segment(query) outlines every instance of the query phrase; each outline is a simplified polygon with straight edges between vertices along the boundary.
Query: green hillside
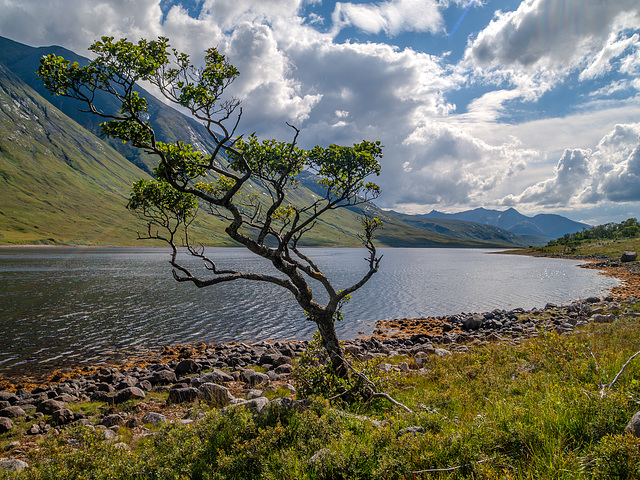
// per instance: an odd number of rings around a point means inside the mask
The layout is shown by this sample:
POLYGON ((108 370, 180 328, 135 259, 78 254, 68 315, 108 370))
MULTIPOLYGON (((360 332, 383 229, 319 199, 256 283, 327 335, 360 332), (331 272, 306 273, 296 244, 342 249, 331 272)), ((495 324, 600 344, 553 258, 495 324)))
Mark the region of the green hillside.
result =
POLYGON ((0 64, 0 241, 5 244, 30 243, 112 244, 123 243, 135 235, 137 220, 123 210, 126 203, 125 193, 133 180, 145 175, 140 169, 49 104, 0 64))
MULTIPOLYGON (((134 148, 119 142, 106 142, 96 136, 97 119, 77 111, 79 105, 49 95, 41 96, 29 85, 42 89, 33 72, 40 57, 53 51, 83 62, 83 58, 57 47, 32 48, 0 37, 0 58, 10 63, 10 68, 0 63, 0 244, 141 245, 135 232, 144 229, 144 224, 125 209, 131 184, 135 180, 146 177, 154 163, 134 148)), ((505 238, 479 238, 445 235, 405 223, 397 216, 370 206, 374 214, 378 215, 386 222, 376 238, 382 246, 423 247, 487 247, 520 245, 505 238)), ((304 237, 304 244, 310 246, 357 246, 361 244, 358 235, 361 230, 359 209, 339 209, 325 214, 313 230, 304 237)), ((150 117, 163 141, 187 140, 203 151, 211 150, 212 144, 202 126, 146 94, 150 102, 150 117)), ((223 231, 227 224, 202 210, 193 225, 193 240, 210 245, 234 245, 223 231)), ((290 202, 299 205, 307 205, 313 202, 315 179, 306 175, 298 188, 291 192, 290 202)), ((253 193, 261 193, 258 184, 252 184, 253 193)), ((108 98, 104 100, 103 109, 109 110, 108 98)))

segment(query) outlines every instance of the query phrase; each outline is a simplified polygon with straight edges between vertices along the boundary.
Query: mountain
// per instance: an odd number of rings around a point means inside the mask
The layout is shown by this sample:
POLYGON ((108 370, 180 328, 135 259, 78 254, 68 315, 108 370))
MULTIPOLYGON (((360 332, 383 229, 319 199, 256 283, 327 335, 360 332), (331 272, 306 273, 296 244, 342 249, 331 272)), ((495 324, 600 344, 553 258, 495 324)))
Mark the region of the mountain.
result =
MULTIPOLYGON (((41 56, 50 53, 60 54, 73 61, 84 62, 88 60, 59 47, 30 47, 0 37, 0 244, 85 244, 138 245, 136 232, 145 225, 125 209, 131 182, 148 176, 153 161, 118 141, 107 141, 97 137, 99 118, 77 111, 79 104, 68 99, 48 95, 35 75, 41 56)), ((491 247, 520 245, 507 237, 467 234, 446 235, 406 223, 398 216, 382 211, 373 205, 368 208, 386 222, 376 238, 383 246, 426 247, 491 247)), ((186 139, 203 151, 210 151, 213 146, 203 126, 143 92, 150 105, 150 115, 162 140, 170 142, 181 138, 186 139)), ((307 245, 360 246, 360 209, 345 209, 328 212, 305 238, 307 245)), ((211 245, 231 245, 224 231, 225 223, 203 212, 193 224, 194 240, 211 245)), ((292 193, 290 200, 295 204, 309 204, 312 200, 317 182, 309 175, 292 193)), ((107 112, 116 108, 109 98, 100 98, 100 106, 107 112)), ((259 189, 259 185, 254 184, 247 188, 259 189)))
POLYGON ((526 238, 541 238, 547 241, 561 237, 567 233, 574 233, 589 227, 589 225, 571 220, 563 216, 552 214, 539 214, 532 217, 525 216, 512 207, 504 211, 490 210, 482 208, 451 214, 439 212, 434 210, 428 214, 418 216, 433 219, 446 219, 470 221, 499 227, 516 234, 522 235, 526 238))
POLYGON ((531 238, 530 236, 523 236, 501 228, 486 224, 462 220, 432 218, 428 218, 418 215, 409 215, 391 211, 385 212, 410 226, 424 230, 454 238, 488 242, 500 244, 510 244, 523 247, 545 245, 549 242, 543 240, 531 238))
POLYGON ((131 236, 135 237, 135 217, 123 214, 126 198, 124 194, 134 180, 146 176, 141 170, 47 102, 0 63, 0 243, 53 243, 73 241, 77 243, 118 243, 131 236))
MULTIPOLYGON (((72 62, 76 62, 85 66, 90 60, 73 52, 58 46, 40 47, 30 47, 0 36, 0 61, 24 82, 54 106, 88 130, 96 135, 100 133, 99 124, 103 121, 100 117, 80 110, 86 110, 86 105, 76 100, 64 97, 53 96, 45 89, 42 81, 38 78, 36 73, 42 57, 49 54, 59 55, 72 62)), ((177 114, 176 110, 164 104, 141 87, 138 92, 148 100, 149 119, 154 125, 158 140, 169 143, 184 139, 200 150, 213 150, 215 146, 204 126, 193 119, 181 114, 177 114)), ((140 168, 150 173, 157 162, 147 154, 136 148, 115 139, 102 139, 109 145, 140 168)), ((95 104, 102 112, 117 112, 118 106, 112 97, 99 90, 96 94, 95 104)))

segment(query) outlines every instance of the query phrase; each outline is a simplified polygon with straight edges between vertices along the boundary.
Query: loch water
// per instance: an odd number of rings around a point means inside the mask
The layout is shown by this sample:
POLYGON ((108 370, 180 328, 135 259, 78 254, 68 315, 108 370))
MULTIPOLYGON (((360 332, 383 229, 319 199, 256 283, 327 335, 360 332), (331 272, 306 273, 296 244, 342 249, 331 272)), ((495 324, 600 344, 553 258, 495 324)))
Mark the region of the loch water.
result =
MULTIPOLYGON (((22 371, 31 373, 67 365, 101 363, 132 349, 179 343, 309 339, 315 330, 287 290, 267 283, 244 281, 226 283, 200 289, 189 283, 178 283, 172 277, 168 250, 161 248, 137 248, 9 247, 0 249, 0 373, 15 375, 22 371)), ((380 270, 364 287, 353 294, 352 301, 344 307, 344 321, 337 324, 338 334, 344 339, 372 333, 376 320, 441 315, 502 309, 543 307, 547 303, 562 303, 581 298, 603 295, 619 282, 592 270, 578 268, 580 261, 495 254, 494 250, 468 249, 385 249, 378 250, 383 255, 380 270)), ((313 248, 305 250, 340 290, 357 282, 367 270, 366 249, 313 248)), ((269 273, 276 272, 265 261, 240 248, 211 248, 206 251, 221 268, 269 273)), ((199 262, 185 254, 181 259, 199 273, 206 274, 199 262)))

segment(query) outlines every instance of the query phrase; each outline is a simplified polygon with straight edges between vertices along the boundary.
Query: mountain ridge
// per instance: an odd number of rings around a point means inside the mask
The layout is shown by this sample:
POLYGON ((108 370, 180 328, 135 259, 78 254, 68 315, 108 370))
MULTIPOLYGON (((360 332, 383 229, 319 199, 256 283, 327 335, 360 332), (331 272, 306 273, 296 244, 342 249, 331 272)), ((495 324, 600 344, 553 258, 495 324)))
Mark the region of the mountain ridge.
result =
POLYGON ((567 233, 574 233, 590 226, 581 222, 577 222, 556 214, 540 214, 530 217, 522 214, 512 207, 504 211, 492 210, 480 207, 475 209, 450 214, 433 210, 427 214, 419 214, 420 217, 435 219, 449 219, 470 221, 495 226, 520 235, 534 235, 543 238, 548 241, 561 237, 567 233))

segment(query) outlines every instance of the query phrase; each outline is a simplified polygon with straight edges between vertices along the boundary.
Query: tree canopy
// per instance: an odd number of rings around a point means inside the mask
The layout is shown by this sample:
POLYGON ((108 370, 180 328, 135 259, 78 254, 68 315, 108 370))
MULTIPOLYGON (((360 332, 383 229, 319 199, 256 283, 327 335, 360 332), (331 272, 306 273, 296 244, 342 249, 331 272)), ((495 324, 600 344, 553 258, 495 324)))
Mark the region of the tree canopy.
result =
POLYGON ((338 292, 315 263, 299 249, 303 236, 315 226, 319 218, 328 211, 365 204, 379 195, 380 188, 367 178, 380 175, 381 142, 364 140, 351 146, 332 145, 305 149, 299 147, 300 130, 291 124, 291 140, 259 139, 256 134, 239 134, 242 109, 239 100, 228 95, 229 87, 239 75, 238 71, 215 47, 205 51, 204 66, 195 66, 188 55, 171 48, 167 38, 134 42, 105 36, 90 47, 95 59, 83 66, 55 55, 43 56, 38 73, 50 93, 81 100, 90 112, 103 118, 101 134, 122 140, 155 155, 158 161, 154 180, 140 180, 133 185, 128 207, 146 220, 147 228, 141 238, 162 240, 172 248, 171 263, 175 279, 202 287, 241 279, 273 283, 290 291, 309 319, 315 322, 336 372, 346 376, 346 368, 334 325, 343 304, 378 271, 381 259, 372 241, 381 220, 364 214, 362 241, 368 253, 365 259, 367 267, 360 281, 338 292), (252 252, 270 261, 280 274, 274 275, 220 269, 202 246, 193 245, 188 229, 199 209, 227 221, 226 234, 252 252), (149 119, 148 101, 135 90, 140 82, 150 84, 170 102, 186 111, 203 124, 216 145, 213 151, 199 151, 185 140, 167 144, 159 140, 149 119), (303 205, 289 200, 291 190, 297 186, 297 176, 304 171, 315 174, 324 194, 303 205), (206 275, 200 276, 178 261, 178 247, 183 244, 190 254, 201 259, 206 269, 206 275), (95 101, 97 91, 106 92, 118 101, 118 112, 101 110, 95 101), (316 301, 309 282, 312 278, 319 283, 329 298, 324 306, 316 301), (246 194, 248 185, 257 185, 265 195, 246 194))

